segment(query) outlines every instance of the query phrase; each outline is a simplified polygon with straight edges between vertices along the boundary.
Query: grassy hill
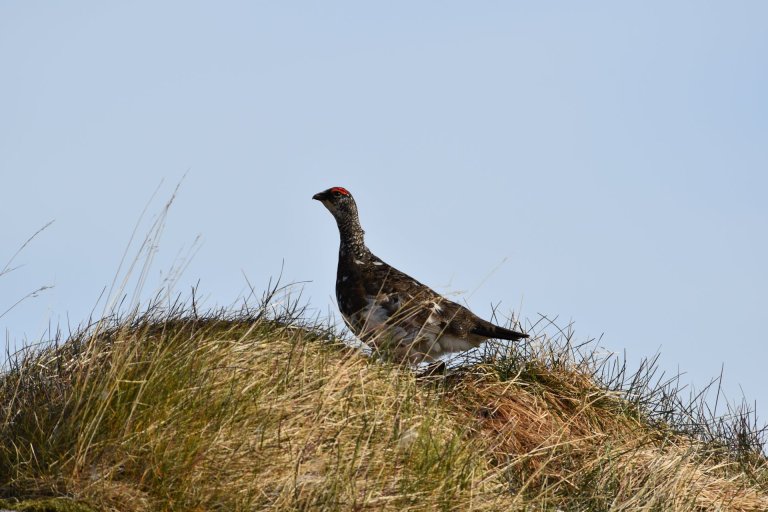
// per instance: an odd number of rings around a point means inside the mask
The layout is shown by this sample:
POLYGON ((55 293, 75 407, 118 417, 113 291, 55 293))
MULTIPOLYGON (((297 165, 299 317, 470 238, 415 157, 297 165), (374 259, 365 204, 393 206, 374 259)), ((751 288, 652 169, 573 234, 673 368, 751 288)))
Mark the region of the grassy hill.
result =
POLYGON ((708 416, 702 402, 683 402, 674 387, 655 380, 652 363, 630 376, 618 362, 575 349, 566 334, 553 338, 540 334, 528 343, 504 348, 442 376, 419 378, 410 370, 363 355, 321 322, 307 320, 295 303, 275 303, 273 287, 258 308, 201 315, 180 306, 101 321, 53 346, 17 353, 0 378, 0 507, 22 510, 180 510, 547 510, 578 511, 639 510, 768 510, 768 465, 762 451, 762 433, 744 413, 721 419, 708 416))

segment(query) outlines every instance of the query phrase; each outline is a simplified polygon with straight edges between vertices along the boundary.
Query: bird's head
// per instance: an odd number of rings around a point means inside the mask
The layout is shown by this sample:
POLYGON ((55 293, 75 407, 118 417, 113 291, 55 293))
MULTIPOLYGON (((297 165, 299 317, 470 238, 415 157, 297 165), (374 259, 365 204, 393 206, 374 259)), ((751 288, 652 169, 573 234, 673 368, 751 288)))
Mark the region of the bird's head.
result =
POLYGON ((334 216, 342 224, 344 221, 357 218, 357 207, 354 199, 349 191, 342 187, 333 187, 313 195, 313 199, 320 201, 334 216))

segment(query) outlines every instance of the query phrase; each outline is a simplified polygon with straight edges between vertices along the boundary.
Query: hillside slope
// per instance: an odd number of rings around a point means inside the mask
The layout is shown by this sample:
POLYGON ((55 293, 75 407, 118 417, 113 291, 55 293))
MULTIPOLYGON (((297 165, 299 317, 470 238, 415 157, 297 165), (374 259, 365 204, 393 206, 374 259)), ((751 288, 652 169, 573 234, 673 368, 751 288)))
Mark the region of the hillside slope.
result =
MULTIPOLYGON (((759 433, 748 428, 703 438, 691 434, 713 424, 689 425, 662 420, 652 411, 672 403, 637 384, 620 392, 599 379, 601 361, 579 357, 544 337, 443 376, 418 379, 412 371, 367 357, 344 343, 327 327, 303 320, 299 310, 289 305, 278 312, 266 301, 261 307, 235 314, 198 315, 193 311, 158 311, 121 320, 106 319, 54 347, 19 354, 0 378, 0 496, 3 506, 32 507, 38 498, 69 498, 36 510, 490 510, 768 510, 768 464, 753 441, 759 433)), ((683 418, 688 410, 671 410, 663 418, 683 418)))

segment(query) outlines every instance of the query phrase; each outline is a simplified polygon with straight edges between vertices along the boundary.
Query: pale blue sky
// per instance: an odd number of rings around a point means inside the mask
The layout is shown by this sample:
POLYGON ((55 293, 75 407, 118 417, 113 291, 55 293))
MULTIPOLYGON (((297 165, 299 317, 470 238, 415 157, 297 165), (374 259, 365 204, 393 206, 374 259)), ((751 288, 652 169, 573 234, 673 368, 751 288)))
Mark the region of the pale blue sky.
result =
POLYGON ((768 262, 768 2, 613 2, 45 2, 19 1, 0 4, 0 232, 3 263, 29 235, 51 218, 56 221, 17 259, 23 267, 0 279, 0 311, 40 284, 56 286, 0 319, 0 326, 12 343, 39 339, 50 325, 83 322, 113 276, 137 217, 162 178, 167 179, 150 211, 157 212, 181 176, 190 169, 170 216, 150 284, 199 233, 203 243, 178 285, 182 291, 198 281, 209 305, 232 303, 245 288, 244 272, 257 287, 279 272, 283 259, 287 280, 308 280, 303 293, 319 311, 332 311, 338 233, 329 214, 310 196, 334 184, 348 187, 357 199, 370 246, 379 256, 442 292, 458 292, 479 315, 488 316, 492 302, 534 320, 539 312, 573 321, 579 340, 603 335, 603 345, 636 361, 660 350, 662 369, 687 372, 684 381, 702 387, 725 366, 725 390, 734 399, 743 391, 764 412, 768 395, 765 372, 768 262))

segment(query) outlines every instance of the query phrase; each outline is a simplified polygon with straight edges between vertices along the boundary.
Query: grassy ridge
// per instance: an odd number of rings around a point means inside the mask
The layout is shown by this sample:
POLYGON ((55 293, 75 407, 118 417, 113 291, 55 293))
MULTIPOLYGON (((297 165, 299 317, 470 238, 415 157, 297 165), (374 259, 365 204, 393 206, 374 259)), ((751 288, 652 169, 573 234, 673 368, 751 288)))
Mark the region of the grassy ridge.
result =
POLYGON ((761 430, 752 427, 743 414, 725 422, 701 417, 661 386, 648 386, 650 369, 629 376, 593 355, 581 356, 568 344, 541 336, 522 346, 504 349, 440 377, 417 379, 412 371, 370 358, 345 344, 331 328, 306 320, 295 303, 275 305, 273 288, 259 307, 232 314, 158 309, 121 319, 106 319, 58 346, 19 354, 0 378, 0 499, 70 498, 66 505, 95 510, 587 510, 768 510, 768 465, 761 451, 761 430))

